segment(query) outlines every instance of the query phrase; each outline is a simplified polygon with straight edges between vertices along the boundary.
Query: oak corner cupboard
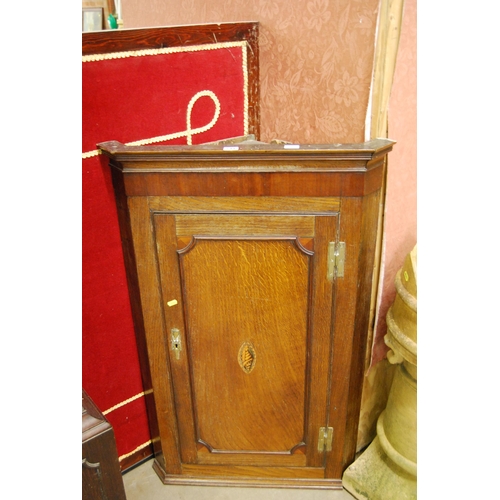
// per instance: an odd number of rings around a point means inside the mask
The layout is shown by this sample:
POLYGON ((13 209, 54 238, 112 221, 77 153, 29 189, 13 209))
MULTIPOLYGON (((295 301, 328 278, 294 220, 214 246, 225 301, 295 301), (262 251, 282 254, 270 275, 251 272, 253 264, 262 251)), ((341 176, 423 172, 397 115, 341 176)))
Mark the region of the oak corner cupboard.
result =
POLYGON ((192 146, 126 146, 115 141, 98 144, 111 166, 139 348, 143 347, 151 387, 145 387, 152 405, 151 422, 155 452, 154 468, 165 484, 210 484, 285 487, 341 488, 342 473, 355 457, 380 196, 386 157, 395 142, 381 138, 360 144, 267 144, 256 141, 192 146))

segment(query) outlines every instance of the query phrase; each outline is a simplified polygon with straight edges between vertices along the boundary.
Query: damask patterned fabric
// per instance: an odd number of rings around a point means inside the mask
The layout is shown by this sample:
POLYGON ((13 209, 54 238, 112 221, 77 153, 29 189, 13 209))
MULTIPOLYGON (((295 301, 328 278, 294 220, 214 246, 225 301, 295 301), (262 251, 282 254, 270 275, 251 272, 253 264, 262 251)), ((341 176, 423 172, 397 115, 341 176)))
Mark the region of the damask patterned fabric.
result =
POLYGON ((154 26, 163 23, 172 24, 226 22, 248 19, 260 21, 260 54, 261 140, 268 141, 276 138, 305 143, 363 142, 368 99, 371 82, 378 7, 378 0, 254 0, 152 0, 140 1, 122 0, 124 21, 127 28, 154 26))

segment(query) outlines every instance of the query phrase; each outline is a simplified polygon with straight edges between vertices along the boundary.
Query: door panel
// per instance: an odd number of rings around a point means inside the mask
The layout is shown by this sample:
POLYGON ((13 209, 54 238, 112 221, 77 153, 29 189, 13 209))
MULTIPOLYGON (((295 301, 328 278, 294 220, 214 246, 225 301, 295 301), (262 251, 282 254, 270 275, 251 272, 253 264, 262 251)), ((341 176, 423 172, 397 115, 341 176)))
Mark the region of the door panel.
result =
POLYGON ((196 244, 181 254, 181 270, 189 335, 188 340, 198 441, 205 443, 214 451, 237 452, 243 451, 289 453, 304 440, 306 366, 309 272, 309 255, 302 252, 292 240, 196 240, 196 244))
POLYGON ((331 311, 332 283, 326 279, 326 241, 335 238, 337 230, 336 216, 239 214, 157 214, 153 216, 167 332, 177 329, 182 347, 180 354, 170 350, 170 370, 176 403, 182 463, 200 464, 313 467, 324 467, 324 453, 317 450, 317 437, 320 426, 326 425, 329 381, 331 319, 324 309, 331 311), (317 260, 316 241, 321 241, 324 248, 320 249, 321 262, 317 260), (327 227, 325 234, 315 235, 316 227, 327 227))

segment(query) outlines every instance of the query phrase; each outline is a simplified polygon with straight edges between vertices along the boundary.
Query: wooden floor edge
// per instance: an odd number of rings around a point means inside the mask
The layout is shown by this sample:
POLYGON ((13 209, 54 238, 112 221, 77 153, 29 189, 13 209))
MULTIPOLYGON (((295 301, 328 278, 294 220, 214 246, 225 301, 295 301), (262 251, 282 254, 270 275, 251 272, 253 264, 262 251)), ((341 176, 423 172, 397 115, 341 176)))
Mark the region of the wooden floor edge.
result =
POLYGON ((233 487, 281 488, 308 489, 329 489, 334 490, 343 488, 341 479, 321 479, 299 478, 284 478, 244 477, 225 477, 227 478, 216 477, 185 475, 170 475, 166 473, 158 462, 154 459, 153 468, 165 486, 166 485, 216 486, 233 487))
POLYGON ((153 457, 153 448, 151 444, 145 447, 136 451, 130 455, 129 455, 120 461, 120 468, 122 475, 137 467, 153 457))

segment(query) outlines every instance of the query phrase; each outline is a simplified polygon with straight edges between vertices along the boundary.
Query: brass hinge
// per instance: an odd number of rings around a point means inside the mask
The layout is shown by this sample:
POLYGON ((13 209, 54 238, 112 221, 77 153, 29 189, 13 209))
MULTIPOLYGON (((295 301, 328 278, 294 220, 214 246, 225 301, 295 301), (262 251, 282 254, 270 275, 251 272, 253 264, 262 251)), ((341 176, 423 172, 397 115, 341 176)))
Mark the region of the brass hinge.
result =
POLYGON ((328 451, 332 450, 333 427, 319 427, 318 446, 318 452, 328 451))
POLYGON ((333 281, 335 275, 338 279, 340 277, 344 277, 345 253, 345 242, 329 242, 328 255, 328 263, 327 276, 328 280, 333 281))

